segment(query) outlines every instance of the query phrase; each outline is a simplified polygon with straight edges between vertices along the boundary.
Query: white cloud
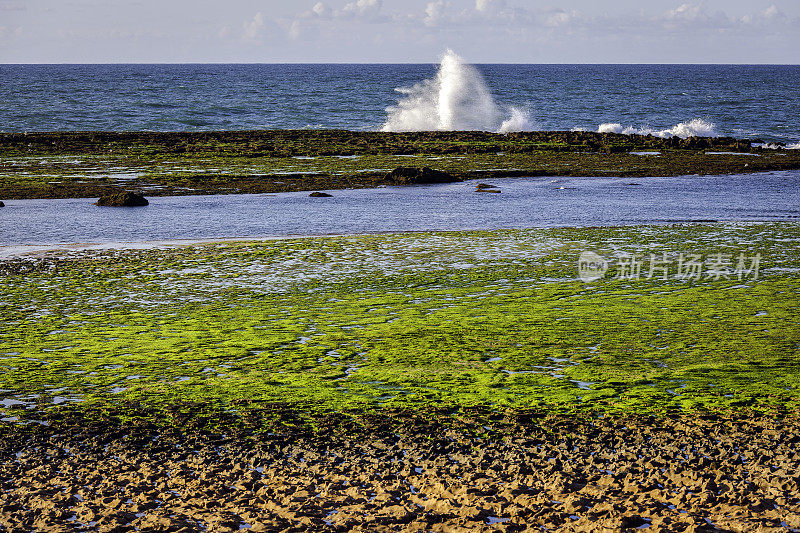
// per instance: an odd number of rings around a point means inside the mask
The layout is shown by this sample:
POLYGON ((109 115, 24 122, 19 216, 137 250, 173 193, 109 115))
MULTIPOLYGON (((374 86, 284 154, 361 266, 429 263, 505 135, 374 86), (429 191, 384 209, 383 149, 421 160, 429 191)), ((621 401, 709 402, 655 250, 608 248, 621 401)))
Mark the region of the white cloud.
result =
POLYGON ((708 17, 702 4, 693 4, 685 3, 677 8, 667 12, 666 18, 670 19, 686 21, 694 21, 708 18, 708 17))
POLYGON ((784 15, 780 12, 780 11, 775 4, 771 4, 762 14, 764 18, 772 18, 784 15))
POLYGON ((296 20, 292 22, 288 32, 291 38, 295 39, 299 38, 302 32, 302 27, 300 21, 296 20))
POLYGON ((744 24, 776 24, 784 22, 788 20, 785 14, 774 4, 772 4, 763 11, 756 14, 748 15, 741 18, 740 22, 744 24))
POLYGON ((358 0, 344 5, 343 12, 345 13, 364 14, 377 12, 382 6, 382 0, 358 0))
POLYGON ((331 8, 322 2, 318 2, 312 7, 312 12, 317 16, 323 18, 330 18, 332 14, 331 8))
POLYGON ((657 19, 661 24, 663 28, 671 32, 677 32, 692 31, 692 28, 714 31, 721 31, 733 29, 733 26, 738 22, 722 11, 709 12, 703 2, 699 3, 685 3, 676 8, 665 13, 657 19))
POLYGON ((298 37, 302 31, 313 21, 327 21, 331 22, 343 20, 383 22, 387 19, 380 16, 383 0, 354 0, 347 3, 340 9, 333 8, 321 1, 316 3, 312 8, 299 14, 291 20, 289 32, 292 37, 298 37))
POLYGON ((485 13, 499 10, 505 8, 506 4, 506 0, 475 0, 475 8, 477 11, 485 13))
POLYGON ((580 14, 578 11, 574 10, 569 11, 561 9, 555 9, 546 16, 546 26, 563 26, 568 24, 577 19, 580 14))
POLYGON ((446 9, 450 6, 449 2, 445 2, 444 0, 436 0, 436 1, 428 3, 425 10, 425 16, 423 21, 426 26, 435 26, 445 17, 446 9))
POLYGON ((254 41, 258 40, 265 26, 263 13, 257 12, 252 19, 243 23, 243 30, 242 39, 246 41, 254 41))
MULTIPOLYGON (((713 45, 716 50, 732 50, 745 39, 756 43, 754 33, 774 30, 782 35, 781 39, 796 38, 798 23, 781 12, 777 4, 764 3, 747 18, 738 13, 735 18, 716 8, 716 0, 670 0, 664 3, 669 9, 651 5, 640 9, 577 9, 578 4, 550 2, 542 3, 520 0, 426 0, 421 9, 403 9, 409 4, 371 0, 320 0, 310 9, 277 21, 291 37, 298 38, 301 34, 313 40, 327 39, 332 42, 344 35, 362 35, 373 42, 404 42, 416 49, 454 45, 480 55, 486 46, 507 47, 507 43, 534 44, 541 49, 548 46, 574 50, 572 43, 582 42, 581 52, 570 56, 570 60, 585 60, 585 43, 591 43, 593 61, 602 61, 604 49, 612 62, 616 56, 638 60, 651 57, 691 57, 679 51, 690 41, 694 49, 713 45), (657 54, 655 42, 670 43, 673 54, 657 54), (642 46, 622 48, 624 42, 639 42, 642 46)), ((726 62, 733 52, 726 53, 726 62)), ((505 52, 514 56, 514 50, 505 52)))

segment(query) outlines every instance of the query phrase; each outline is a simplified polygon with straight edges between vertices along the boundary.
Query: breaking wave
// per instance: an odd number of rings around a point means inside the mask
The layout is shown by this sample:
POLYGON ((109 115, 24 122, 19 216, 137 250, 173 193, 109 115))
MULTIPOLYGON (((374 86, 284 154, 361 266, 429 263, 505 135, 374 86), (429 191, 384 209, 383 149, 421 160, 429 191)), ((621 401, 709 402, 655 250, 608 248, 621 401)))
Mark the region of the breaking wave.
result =
POLYGON ((800 150, 800 142, 798 142, 796 143, 790 144, 786 147, 787 149, 796 150, 800 150))
POLYGON ((690 121, 679 123, 671 128, 662 130, 655 130, 651 128, 636 128, 631 126, 625 127, 618 123, 607 123, 601 124, 598 128, 598 133, 615 133, 629 135, 633 134, 644 135, 651 135, 663 138, 678 137, 683 138, 694 137, 714 137, 718 136, 715 128, 715 124, 701 119, 694 119, 690 121))
POLYGON ((476 131, 493 131, 504 133, 515 131, 528 131, 537 129, 528 112, 523 109, 511 107, 505 110, 497 105, 482 76, 475 67, 466 63, 453 50, 446 50, 435 78, 425 80, 412 86, 396 89, 402 96, 396 105, 387 108, 387 118, 381 130, 388 132, 415 131, 449 131, 453 130, 476 131))

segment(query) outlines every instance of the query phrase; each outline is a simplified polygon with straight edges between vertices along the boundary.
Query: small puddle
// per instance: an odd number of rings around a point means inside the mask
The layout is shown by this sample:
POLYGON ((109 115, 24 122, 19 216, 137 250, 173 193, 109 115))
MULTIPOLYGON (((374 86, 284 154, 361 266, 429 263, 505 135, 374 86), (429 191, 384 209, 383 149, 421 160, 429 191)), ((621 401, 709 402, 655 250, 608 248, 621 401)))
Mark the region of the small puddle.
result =
POLYGON ((743 156, 747 156, 760 157, 760 154, 740 152, 705 152, 706 155, 722 155, 743 156))
POLYGON ((51 400, 54 405, 58 405, 69 402, 80 403, 84 401, 84 399, 78 397, 56 396, 51 400))
POLYGON ((7 398, 9 399, 0 400, 0 407, 5 408, 17 408, 21 407, 27 409, 33 409, 37 405, 33 402, 25 401, 17 399, 11 398, 7 398))

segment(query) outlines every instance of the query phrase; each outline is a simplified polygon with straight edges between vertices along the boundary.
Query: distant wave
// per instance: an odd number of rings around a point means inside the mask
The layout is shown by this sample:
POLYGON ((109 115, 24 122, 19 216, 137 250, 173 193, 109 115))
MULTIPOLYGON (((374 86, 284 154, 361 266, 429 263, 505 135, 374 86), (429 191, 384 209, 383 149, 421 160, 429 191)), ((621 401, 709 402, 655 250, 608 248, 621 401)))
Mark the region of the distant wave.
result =
POLYGON ((695 136, 700 137, 714 137, 718 136, 715 128, 715 124, 698 118, 687 122, 680 123, 670 128, 662 130, 655 130, 651 128, 636 128, 632 126, 624 127, 618 123, 607 123, 601 124, 598 128, 598 133, 614 133, 630 135, 632 134, 645 135, 651 135, 663 138, 677 137, 686 138, 695 136))
POLYGON ((786 149, 789 150, 800 150, 800 142, 795 143, 786 145, 779 143, 770 142, 768 143, 760 143, 754 144, 751 146, 758 148, 774 150, 786 149))
POLYGON ((463 130, 493 131, 504 133, 515 131, 527 131, 537 129, 526 110, 510 106, 505 113, 496 103, 482 76, 475 67, 466 63, 453 50, 446 50, 435 78, 425 80, 412 86, 396 89, 402 96, 396 105, 387 108, 387 119, 382 128, 385 132, 412 131, 440 131, 463 130))

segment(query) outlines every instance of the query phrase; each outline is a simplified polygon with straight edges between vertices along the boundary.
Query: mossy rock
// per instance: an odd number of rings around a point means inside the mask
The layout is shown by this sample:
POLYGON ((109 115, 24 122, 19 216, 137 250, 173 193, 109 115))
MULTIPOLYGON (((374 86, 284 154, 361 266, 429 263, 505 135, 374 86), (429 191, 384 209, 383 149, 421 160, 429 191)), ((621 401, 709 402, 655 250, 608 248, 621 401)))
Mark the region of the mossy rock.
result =
POLYGON ((99 206, 118 207, 137 207, 146 206, 150 203, 145 197, 137 193, 129 192, 107 195, 100 197, 99 200, 93 204, 99 206))
POLYGON ((392 184, 401 185, 411 185, 432 184, 457 182, 461 180, 450 173, 432 169, 428 167, 398 167, 386 175, 386 181, 392 184))

